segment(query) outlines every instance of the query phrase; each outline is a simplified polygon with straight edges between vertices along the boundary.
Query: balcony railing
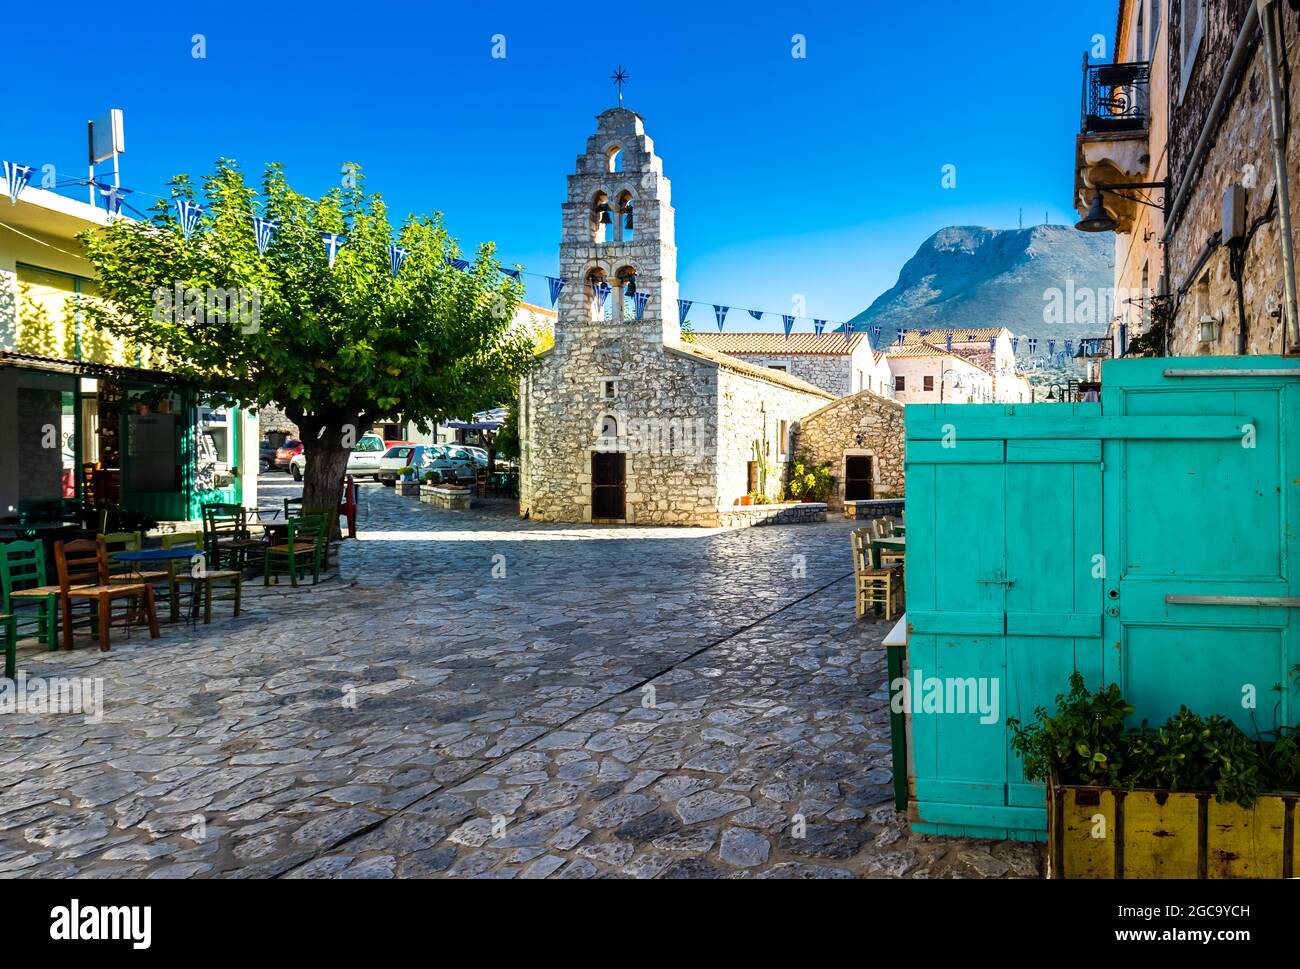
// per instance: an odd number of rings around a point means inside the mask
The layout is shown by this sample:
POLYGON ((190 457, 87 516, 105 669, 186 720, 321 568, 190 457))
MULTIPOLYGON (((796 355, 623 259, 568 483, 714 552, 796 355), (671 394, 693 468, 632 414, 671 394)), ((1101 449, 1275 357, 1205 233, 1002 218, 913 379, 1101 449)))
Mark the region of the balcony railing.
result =
POLYGON ((1148 62, 1089 65, 1086 54, 1084 58, 1081 130, 1084 134, 1145 130, 1149 122, 1149 82, 1150 66, 1148 62))

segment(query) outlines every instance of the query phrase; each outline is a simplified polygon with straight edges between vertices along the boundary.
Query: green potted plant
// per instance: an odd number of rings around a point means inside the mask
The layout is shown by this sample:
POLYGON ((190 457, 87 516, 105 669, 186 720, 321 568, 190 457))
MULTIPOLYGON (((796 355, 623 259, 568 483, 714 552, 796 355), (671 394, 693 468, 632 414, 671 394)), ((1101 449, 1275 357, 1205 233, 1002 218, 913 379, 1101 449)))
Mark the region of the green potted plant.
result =
POLYGON ((1039 706, 1028 724, 1009 716, 1012 749, 1020 756, 1025 777, 1048 784, 1049 873, 1054 877, 1282 877, 1285 802, 1300 790, 1300 728, 1288 725, 1253 738, 1222 713, 1203 718, 1184 706, 1160 726, 1126 727, 1125 720, 1133 712, 1114 683, 1091 693, 1077 670, 1069 679, 1069 693, 1057 696, 1054 715, 1039 706))
POLYGON ((805 456, 797 456, 791 463, 787 479, 787 495, 793 500, 801 502, 827 502, 836 480, 831 474, 831 466, 829 462, 813 465, 805 456))

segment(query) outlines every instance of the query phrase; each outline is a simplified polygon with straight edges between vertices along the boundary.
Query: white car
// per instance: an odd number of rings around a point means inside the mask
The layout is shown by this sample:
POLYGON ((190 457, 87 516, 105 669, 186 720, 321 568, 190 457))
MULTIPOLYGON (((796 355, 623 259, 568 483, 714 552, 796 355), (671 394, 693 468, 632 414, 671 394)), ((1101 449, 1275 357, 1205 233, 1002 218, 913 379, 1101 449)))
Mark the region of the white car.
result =
MULTIPOLYGON (((349 455, 346 474, 356 478, 370 477, 378 480, 380 465, 386 451, 392 446, 409 442, 386 442, 378 435, 366 434, 359 439, 349 455)), ((289 470, 295 481, 301 481, 305 473, 305 452, 296 455, 290 460, 289 470)))

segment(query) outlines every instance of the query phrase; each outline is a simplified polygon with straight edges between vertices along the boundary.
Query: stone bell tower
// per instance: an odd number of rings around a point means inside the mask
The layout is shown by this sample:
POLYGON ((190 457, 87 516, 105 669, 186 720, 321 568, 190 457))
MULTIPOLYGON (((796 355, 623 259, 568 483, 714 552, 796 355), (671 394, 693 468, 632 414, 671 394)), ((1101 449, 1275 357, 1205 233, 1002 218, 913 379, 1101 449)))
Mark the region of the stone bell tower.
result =
POLYGON ((680 336, 677 305, 676 254, 670 184, 639 115, 620 106, 599 114, 597 131, 588 139, 585 153, 578 156, 574 173, 568 176, 568 197, 562 208, 563 216, 559 263, 561 277, 566 281, 557 303, 556 348, 560 353, 571 352, 578 346, 639 337, 649 343, 678 345, 680 336), (637 319, 637 293, 647 298, 637 319))

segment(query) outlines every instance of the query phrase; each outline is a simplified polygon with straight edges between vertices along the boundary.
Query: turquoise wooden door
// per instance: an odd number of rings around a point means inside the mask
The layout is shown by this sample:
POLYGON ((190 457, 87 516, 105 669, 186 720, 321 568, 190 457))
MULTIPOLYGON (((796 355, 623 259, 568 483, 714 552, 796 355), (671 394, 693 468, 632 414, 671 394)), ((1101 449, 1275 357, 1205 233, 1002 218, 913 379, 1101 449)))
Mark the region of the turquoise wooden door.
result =
POLYGON ((995 723, 951 709, 910 704, 910 812, 915 829, 930 833, 1042 839, 1044 832, 1043 788, 1026 783, 1004 727, 1007 715, 1027 720, 1038 705, 1050 708, 1076 668, 1094 688, 1116 681, 1136 710, 1133 721, 1162 722, 1183 703, 1201 713, 1230 715, 1253 736, 1300 719, 1300 632, 1296 618, 1300 591, 1300 367, 1284 358, 1181 358, 1107 362, 1102 404, 907 407, 907 452, 909 673, 936 677, 941 688, 970 681, 998 685, 1000 711, 995 723))
POLYGON ((1158 724, 1185 704, 1200 714, 1224 713, 1252 735, 1300 720, 1294 671, 1300 662, 1300 637, 1295 616, 1300 597, 1297 515, 1300 511, 1300 367, 1285 358, 1139 360, 1107 367, 1104 395, 1105 412, 1122 418, 1168 418, 1176 424, 1190 416, 1228 418, 1222 437, 1195 440, 1119 439, 1107 443, 1107 555, 1106 676, 1118 682, 1139 716, 1158 724))
MULTIPOLYGON (((988 837, 1039 838, 1046 825, 1043 786, 1027 783, 1007 741, 1006 716, 1025 718, 1077 668, 1100 673, 1102 584, 1093 562, 1101 556, 1101 445, 1099 440, 1006 439, 1006 422, 1016 420, 1017 407, 954 405, 907 408, 908 602, 913 826, 920 832, 988 837), (926 702, 934 689, 941 691, 942 702, 926 702)), ((1060 407, 1059 413, 1094 416, 1099 406, 1060 407)))

